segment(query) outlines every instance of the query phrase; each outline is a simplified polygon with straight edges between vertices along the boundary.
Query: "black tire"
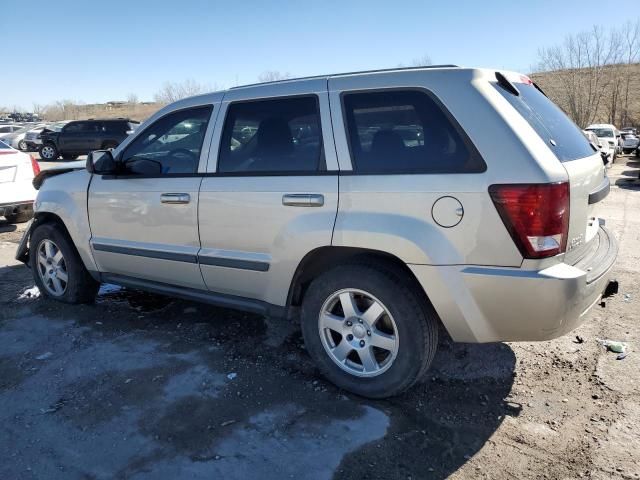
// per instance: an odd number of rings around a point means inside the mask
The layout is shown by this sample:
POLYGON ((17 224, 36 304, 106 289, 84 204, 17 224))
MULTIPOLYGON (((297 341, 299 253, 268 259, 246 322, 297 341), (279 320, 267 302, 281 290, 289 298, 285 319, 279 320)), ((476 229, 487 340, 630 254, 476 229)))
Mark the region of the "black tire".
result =
POLYGON ((12 224, 20 223, 24 223, 30 220, 33 216, 33 210, 25 210, 15 214, 9 215, 4 215, 7 221, 12 224))
POLYGON ((382 398, 398 395, 412 386, 422 377, 430 365, 437 349, 438 329, 438 316, 423 295, 402 274, 391 268, 361 264, 352 264, 336 267, 321 275, 312 282, 304 296, 301 314, 302 331, 307 350, 324 376, 339 387, 356 394, 370 398, 382 398), (399 343, 397 355, 389 368, 379 375, 371 377, 358 377, 340 368, 327 353, 320 338, 318 319, 324 302, 334 293, 347 288, 365 291, 380 300, 392 315, 396 324, 399 343))
POLYGON ((86 269, 72 241, 65 230, 55 223, 44 223, 35 227, 30 239, 30 256, 29 261, 36 284, 43 295, 61 302, 72 304, 91 303, 95 300, 99 287, 99 283, 93 279, 86 269), (58 246, 64 258, 68 279, 64 293, 60 296, 53 296, 44 285, 38 269, 38 247, 43 240, 51 240, 58 246))
POLYGON ((42 145, 39 150, 39 154, 41 159, 47 161, 55 161, 59 157, 59 153, 57 147, 52 143, 48 143, 42 145))
POLYGON ((19 150, 24 152, 27 151, 28 147, 26 142, 23 140, 21 140, 18 144, 18 148, 19 150))

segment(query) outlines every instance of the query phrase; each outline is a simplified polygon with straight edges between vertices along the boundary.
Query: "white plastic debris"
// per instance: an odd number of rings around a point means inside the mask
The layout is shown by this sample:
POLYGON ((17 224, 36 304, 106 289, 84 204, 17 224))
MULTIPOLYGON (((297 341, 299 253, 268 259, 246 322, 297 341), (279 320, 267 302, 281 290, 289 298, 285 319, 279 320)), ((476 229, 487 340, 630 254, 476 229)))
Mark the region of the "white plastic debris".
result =
POLYGON ((40 296, 40 292, 37 286, 32 287, 25 290, 19 295, 18 299, 22 300, 24 299, 28 299, 37 298, 40 296))
POLYGON ((100 287, 98 294, 99 296, 106 295, 112 293, 118 292, 123 288, 119 286, 111 284, 102 284, 100 287))
POLYGON ((45 360, 49 358, 53 355, 52 352, 46 352, 36 357, 36 360, 45 360))
POLYGON ((236 378, 237 377, 237 373, 233 372, 228 374, 227 373, 227 378, 230 380, 232 380, 236 378))

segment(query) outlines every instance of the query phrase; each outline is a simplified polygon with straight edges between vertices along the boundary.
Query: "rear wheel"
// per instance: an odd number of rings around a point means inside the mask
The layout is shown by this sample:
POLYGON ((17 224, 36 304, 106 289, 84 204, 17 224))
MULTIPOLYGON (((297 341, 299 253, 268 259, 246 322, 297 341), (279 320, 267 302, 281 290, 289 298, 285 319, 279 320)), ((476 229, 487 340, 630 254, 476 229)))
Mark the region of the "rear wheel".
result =
POLYGON ((27 144, 24 140, 20 140, 18 144, 18 149, 24 152, 25 150, 26 152, 28 148, 27 144))
POLYGON ((307 349, 323 374, 339 387, 365 397, 382 398, 399 394, 413 385, 424 373, 430 364, 437 348, 437 317, 434 311, 400 275, 392 270, 365 265, 345 265, 333 269, 316 278, 309 287, 303 300, 302 311, 302 331, 307 349))
POLYGON ((79 255, 67 233, 59 226, 53 223, 45 223, 36 227, 31 236, 30 243, 30 264, 36 284, 43 295, 65 303, 90 303, 94 301, 99 285, 91 276, 86 269, 79 255))
POLYGON ((48 161, 52 161, 57 159, 59 155, 57 148, 54 144, 49 143, 44 145, 40 148, 39 154, 42 159, 48 161))

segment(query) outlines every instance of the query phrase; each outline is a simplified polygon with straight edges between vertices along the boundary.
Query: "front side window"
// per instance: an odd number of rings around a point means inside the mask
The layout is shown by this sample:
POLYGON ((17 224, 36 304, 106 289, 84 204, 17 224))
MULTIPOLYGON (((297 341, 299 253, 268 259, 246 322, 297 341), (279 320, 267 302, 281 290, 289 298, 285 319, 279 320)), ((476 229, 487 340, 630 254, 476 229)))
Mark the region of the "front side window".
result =
POLYGON ((143 131, 125 150, 122 156, 122 161, 127 169, 134 170, 134 165, 142 163, 152 167, 144 170, 151 171, 156 170, 158 174, 189 174, 197 172, 203 141, 212 110, 212 105, 177 111, 167 115, 158 120, 143 131))
POLYGON ((475 150, 435 100, 425 92, 414 90, 390 90, 373 92, 343 94, 343 100, 347 130, 354 169, 358 173, 368 174, 383 173, 472 173, 485 171, 485 165, 475 150))
POLYGON ((232 103, 229 107, 222 136, 218 162, 218 172, 225 173, 314 172, 322 168, 324 164, 319 106, 315 96, 232 103))

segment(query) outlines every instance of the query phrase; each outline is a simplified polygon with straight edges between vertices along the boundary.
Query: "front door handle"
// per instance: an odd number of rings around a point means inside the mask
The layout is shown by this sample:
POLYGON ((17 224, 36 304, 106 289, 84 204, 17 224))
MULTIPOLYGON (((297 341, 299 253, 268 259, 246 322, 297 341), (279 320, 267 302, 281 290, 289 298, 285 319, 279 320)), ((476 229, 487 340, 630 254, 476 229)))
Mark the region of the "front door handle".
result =
POLYGON ((282 204, 286 206, 311 207, 320 207, 324 205, 324 196, 321 194, 285 194, 282 198, 282 204))
POLYGON ((186 204, 190 203, 190 195, 186 193, 163 193, 160 197, 161 203, 170 204, 186 204))

